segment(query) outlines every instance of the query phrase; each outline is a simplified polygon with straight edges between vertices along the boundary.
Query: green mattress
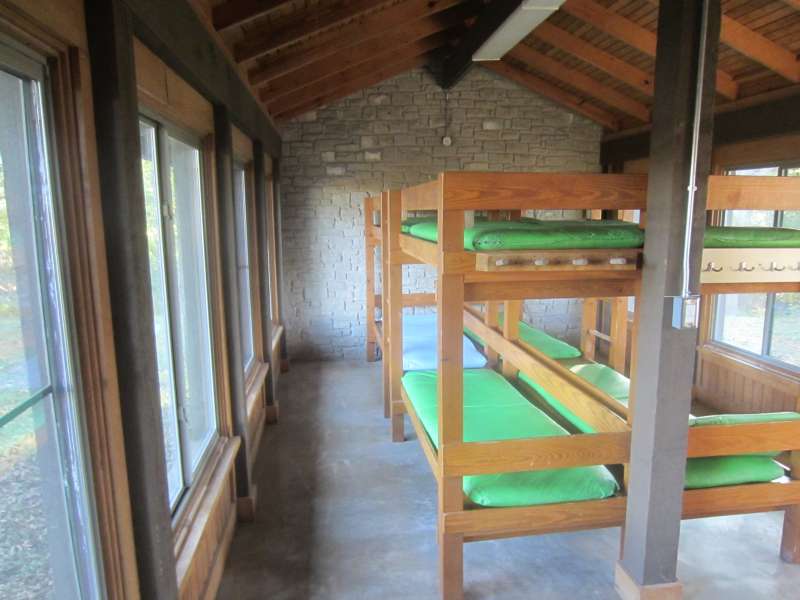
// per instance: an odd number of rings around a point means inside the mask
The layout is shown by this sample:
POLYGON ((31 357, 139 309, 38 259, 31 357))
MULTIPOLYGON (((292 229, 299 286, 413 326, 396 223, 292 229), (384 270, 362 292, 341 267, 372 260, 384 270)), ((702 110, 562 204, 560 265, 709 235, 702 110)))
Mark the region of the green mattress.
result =
MULTIPOLYGON (((695 458, 688 459, 685 478, 685 489, 692 489, 716 487, 750 483, 769 482, 784 475, 783 467, 772 459, 780 452, 769 452, 760 454, 695 458)), ((612 397, 627 405, 630 384, 629 379, 605 365, 590 363, 573 367, 571 370, 612 397)), ((759 423, 800 419, 800 414, 791 412, 776 413, 717 415, 698 417, 690 417, 689 426, 694 427, 748 423, 759 423)), ((527 376, 520 372, 519 379, 534 390, 539 396, 579 431, 586 434, 595 433, 595 429, 577 416, 571 410, 527 376)))
MULTIPOLYGON (((569 435, 565 430, 532 404, 499 374, 489 369, 472 369, 464 371, 464 442, 478 442, 569 435)), ((469 476, 463 478, 464 493, 476 504, 489 507, 525 506, 606 498, 615 494, 619 487, 610 472, 603 465, 562 469, 469 476)), ((421 422, 434 446, 438 447, 437 377, 436 371, 416 371, 406 373, 402 379, 405 390, 421 422)))
MULTIPOLYGON (((591 249, 614 248, 640 248, 644 242, 644 233, 636 224, 610 221, 538 221, 530 219, 511 221, 489 221, 476 223, 464 230, 464 249, 480 251, 540 249, 567 249, 580 248, 591 249)), ((438 237, 438 228, 435 222, 424 222, 410 226, 408 233, 412 236, 436 243, 438 237)))
MULTIPOLYGON (((481 221, 464 231, 464 246, 466 250, 484 251, 501 250, 639 248, 644 244, 644 232, 637 224, 615 220, 567 220, 553 221, 523 218, 513 221, 481 221)), ((800 248, 800 229, 768 227, 718 226, 706 228, 704 246, 708 248, 800 248)), ((427 217, 404 221, 403 232, 427 241, 436 242, 438 237, 438 228, 435 219, 427 217)))
POLYGON ((704 247, 709 248, 800 248, 800 229, 769 227, 761 227, 727 226, 725 227, 707 227, 704 239, 704 247))
MULTIPOLYGON (((539 329, 533 327, 522 321, 519 321, 519 336, 521 341, 537 349, 547 356, 556 360, 577 358, 581 356, 581 351, 573 346, 550 335, 539 329)), ((465 334, 476 343, 480 346, 485 346, 484 341, 476 334, 469 330, 465 329, 465 334)), ((499 320, 500 327, 503 323, 503 315, 501 314, 499 320)))

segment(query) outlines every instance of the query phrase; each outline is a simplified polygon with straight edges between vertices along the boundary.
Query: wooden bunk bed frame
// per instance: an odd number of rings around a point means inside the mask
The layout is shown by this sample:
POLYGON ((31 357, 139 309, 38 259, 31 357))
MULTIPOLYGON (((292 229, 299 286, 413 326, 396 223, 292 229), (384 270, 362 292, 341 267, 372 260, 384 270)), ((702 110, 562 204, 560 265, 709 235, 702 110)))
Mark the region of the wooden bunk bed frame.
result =
MULTIPOLYGON (((627 464, 630 460, 630 430, 635 408, 634 397, 626 408, 574 375, 566 368, 517 340, 515 315, 524 299, 557 297, 616 298, 638 295, 641 278, 640 261, 632 268, 619 268, 600 259, 585 268, 538 269, 512 261, 495 270, 484 268, 499 255, 464 251, 463 235, 466 212, 478 210, 505 211, 548 209, 646 210, 647 176, 629 175, 444 173, 431 183, 383 193, 382 214, 385 252, 383 345, 388 369, 388 384, 393 441, 404 440, 404 414, 408 414, 437 482, 439 559, 442 599, 463 599, 463 546, 464 542, 622 525, 627 504, 624 494, 600 500, 508 508, 482 508, 465 503, 461 478, 471 475, 597 465, 627 464), (596 428, 600 433, 479 443, 463 441, 462 333, 465 324, 484 340, 490 360, 502 355, 504 375, 522 371, 596 428), (426 263, 437 268, 438 355, 438 450, 433 446, 402 385, 403 264, 426 263), (401 222, 408 211, 438 211, 438 243, 431 243, 401 234, 401 222), (505 301, 506 317, 502 331, 496 325, 496 302, 505 301), (465 305, 489 302, 483 316, 465 305)), ((786 561, 800 562, 800 480, 800 426, 798 421, 710 426, 689 430, 688 457, 722 456, 771 451, 792 451, 792 480, 684 491, 683 518, 692 518, 786 509, 781 555, 786 561)), ((708 209, 800 206, 797 184, 718 176, 709 181, 708 209)), ((764 282, 772 270, 734 270, 726 280, 703 283, 703 293, 726 293, 755 287, 799 291, 799 282, 764 282)), ((526 251, 525 261, 538 254, 526 251)), ((635 378, 635 355, 631 371, 635 378)))

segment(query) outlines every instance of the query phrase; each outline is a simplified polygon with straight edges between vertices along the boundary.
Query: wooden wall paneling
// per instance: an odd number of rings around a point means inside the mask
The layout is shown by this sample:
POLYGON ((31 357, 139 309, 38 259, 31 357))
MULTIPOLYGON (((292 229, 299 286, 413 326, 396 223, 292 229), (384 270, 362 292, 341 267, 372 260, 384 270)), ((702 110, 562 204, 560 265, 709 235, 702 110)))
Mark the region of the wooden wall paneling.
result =
POLYGON ((115 266, 108 271, 116 357, 127 368, 118 370, 123 426, 141 596, 153 600, 173 600, 178 594, 173 535, 167 497, 167 485, 159 399, 158 371, 156 362, 154 333, 139 136, 136 77, 134 59, 132 16, 123 1, 87 0, 85 4, 88 43, 91 59, 95 122, 97 141, 100 184, 108 264, 115 266))

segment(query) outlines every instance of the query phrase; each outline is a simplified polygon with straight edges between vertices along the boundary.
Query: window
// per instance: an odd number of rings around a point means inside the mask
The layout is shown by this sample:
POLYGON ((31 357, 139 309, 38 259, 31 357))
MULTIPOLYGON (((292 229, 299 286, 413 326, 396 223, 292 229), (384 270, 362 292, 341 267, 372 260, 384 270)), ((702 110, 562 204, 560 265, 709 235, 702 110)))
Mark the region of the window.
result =
POLYGON ((247 173, 243 167, 235 164, 234 171, 234 195, 237 263, 240 321, 241 348, 244 368, 247 374, 255 360, 254 336, 254 327, 252 309, 252 297, 249 246, 250 239, 249 235, 247 173))
POLYGON ((175 507, 186 488, 190 486, 217 434, 217 425, 211 329, 210 320, 201 164, 201 153, 198 147, 170 129, 142 119, 140 129, 148 245, 161 409, 170 507, 175 507))
MULTIPOLYGON (((716 301, 713 334, 713 339, 751 354, 779 362, 792 367, 800 367, 800 341, 795 333, 800 325, 800 293, 758 293, 754 294, 731 294, 718 296, 716 301)), ((800 211, 738 210, 728 210, 723 214, 723 224, 733 226, 784 227, 800 228, 800 211)), ((746 176, 800 176, 800 166, 768 166, 758 168, 733 170, 728 174, 746 176)))
POLYGON ((51 157, 50 135, 43 66, 0 43, 0 533, 0 598, 100 598, 101 577, 96 550, 89 462, 83 447, 81 395, 71 348, 70 315, 60 249, 59 209, 51 157))

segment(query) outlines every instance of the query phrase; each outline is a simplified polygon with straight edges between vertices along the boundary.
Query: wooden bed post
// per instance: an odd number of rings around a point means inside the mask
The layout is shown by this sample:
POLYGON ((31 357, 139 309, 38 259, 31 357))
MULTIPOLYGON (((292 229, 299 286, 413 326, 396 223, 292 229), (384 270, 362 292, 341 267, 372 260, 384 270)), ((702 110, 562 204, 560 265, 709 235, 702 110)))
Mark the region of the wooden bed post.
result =
MULTIPOLYGON (((781 559, 786 562, 796 564, 800 563, 800 505, 794 505, 789 507, 785 510, 780 552, 781 559)), ((800 479, 800 452, 794 450, 791 454, 790 463, 791 472, 790 475, 792 479, 800 479)), ((797 399, 795 410, 800 412, 800 398, 797 399)))
POLYGON ((615 297, 610 300, 611 309, 610 322, 610 337, 609 364, 612 368, 620 373, 625 374, 626 370, 628 338, 628 297, 615 297))
MULTIPOLYGON (((484 323, 491 328, 496 328, 499 324, 499 303, 496 301, 488 301, 485 303, 484 316, 484 323)), ((499 357, 498 352, 485 343, 484 348, 484 352, 487 358, 487 366, 490 368, 495 368, 499 361, 499 357)), ((494 212, 489 215, 493 214, 497 214, 494 212)))
MULTIPOLYGON (((519 340, 519 323, 522 311, 522 301, 518 300, 504 302, 504 309, 503 332, 504 337, 510 341, 515 342, 519 340)), ((516 379, 518 371, 509 361, 504 360, 502 366, 502 372, 505 377, 513 380, 516 379)))
POLYGON ((366 332, 366 358, 367 362, 373 362, 377 359, 375 329, 374 325, 375 321, 375 241, 372 234, 373 222, 373 207, 374 199, 368 195, 364 201, 364 219, 365 223, 364 230, 365 243, 366 297, 366 318, 365 322, 366 332))
POLYGON ((389 365, 390 357, 388 333, 389 309, 389 294, 388 290, 389 268, 387 239, 389 235, 388 224, 389 207, 388 202, 389 196, 387 191, 382 191, 381 196, 380 227, 381 235, 380 243, 381 263, 381 304, 382 324, 381 333, 383 341, 382 371, 383 379, 384 409, 384 417, 388 419, 391 415, 390 400, 390 375, 389 365))
POLYGON ((388 294, 388 311, 384 318, 388 318, 388 334, 384 338, 388 348, 389 372, 389 394, 392 437, 393 442, 404 442, 404 413, 401 393, 403 369, 403 356, 402 321, 403 317, 402 294, 403 264, 396 259, 400 252, 399 239, 401 231, 402 214, 401 193, 398 189, 388 191, 387 231, 383 238, 383 249, 387 251, 388 272, 384 274, 384 294, 388 294))
MULTIPOLYGON (((445 175, 439 177, 441 186, 438 210, 438 283, 437 304, 438 326, 438 384, 437 388, 439 455, 441 468, 445 468, 448 446, 463 444, 463 327, 464 275, 448 272, 447 265, 448 254, 459 254, 463 252, 464 212, 455 210, 446 210, 445 175)), ((463 600, 463 535, 446 533, 444 526, 444 515, 449 512, 463 510, 463 490, 462 477, 448 477, 440 476, 438 488, 438 529, 440 582, 443 600, 463 600)))
POLYGON ((683 508, 683 492, 688 439, 688 423, 698 329, 690 326, 673 327, 674 296, 681 294, 686 221, 692 220, 688 262, 690 290, 698 291, 708 176, 710 171, 714 99, 714 82, 721 15, 720 0, 677 0, 659 4, 655 99, 653 111, 647 205, 650 223, 645 243, 641 295, 637 308, 641 313, 636 349, 647 352, 647 359, 636 362, 635 415, 631 439, 629 483, 622 556, 616 567, 615 584, 622 599, 676 599, 682 597, 682 587, 677 578, 677 554, 683 508), (698 71, 703 85, 698 146, 692 152, 692 129, 698 71), (691 214, 687 210, 687 193, 693 156, 697 156, 697 192, 691 214))
POLYGON ((598 308, 599 300, 595 298, 584 298, 583 302, 581 336, 580 344, 582 353, 587 360, 594 360, 595 356, 596 342, 594 331, 597 327, 598 308))

